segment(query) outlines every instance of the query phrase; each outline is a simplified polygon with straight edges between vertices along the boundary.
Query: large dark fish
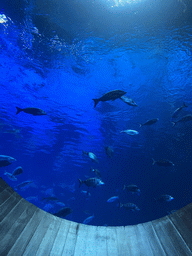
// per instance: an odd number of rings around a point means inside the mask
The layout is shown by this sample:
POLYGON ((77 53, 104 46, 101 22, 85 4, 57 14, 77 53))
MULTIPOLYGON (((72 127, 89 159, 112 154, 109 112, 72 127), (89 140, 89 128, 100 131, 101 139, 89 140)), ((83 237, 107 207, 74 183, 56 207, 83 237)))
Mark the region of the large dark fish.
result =
POLYGON ((23 172, 23 168, 20 166, 19 166, 13 171, 12 175, 16 176, 22 174, 23 172))
POLYGON ((159 160, 155 161, 152 157, 153 162, 152 165, 158 164, 156 165, 160 166, 169 167, 170 166, 174 166, 174 163, 168 160, 162 159, 163 160, 159 160))
POLYGON ((107 146, 105 148, 106 153, 108 157, 112 158, 114 151, 111 147, 107 146))
POLYGON ((71 213, 72 213, 72 209, 68 207, 65 207, 63 208, 52 215, 56 215, 55 216, 63 218, 71 213))
POLYGON ((156 201, 161 202, 169 202, 173 200, 175 198, 170 195, 164 194, 166 195, 161 195, 159 198, 155 199, 156 201))
POLYGON ((96 106, 100 101, 105 102, 103 101, 115 100, 119 98, 125 94, 127 93, 121 90, 114 90, 112 91, 111 91, 105 94, 101 97, 97 99, 93 99, 94 101, 94 107, 96 107, 96 106))
POLYGON ((173 124, 174 127, 177 123, 181 122, 185 122, 190 121, 192 120, 192 115, 190 114, 189 114, 185 116, 178 120, 179 121, 172 122, 173 124))
POLYGON ((27 186, 33 182, 34 181, 25 181, 21 183, 16 186, 15 185, 15 190, 18 190, 23 188, 27 186))
POLYGON ((177 117, 180 111, 185 107, 187 107, 187 106, 184 102, 183 105, 175 110, 172 116, 172 119, 177 117))
POLYGON ((30 107, 22 109, 18 107, 16 107, 17 109, 16 115, 20 113, 22 111, 28 114, 31 114, 35 116, 43 115, 47 115, 48 114, 44 111, 38 108, 34 108, 30 107))
POLYGON ((41 201, 47 201, 45 202, 52 201, 58 201, 59 199, 57 197, 52 196, 43 198, 42 199, 41 201))
POLYGON ((94 187, 94 188, 100 185, 102 185, 105 183, 100 180, 101 179, 95 178, 90 178, 84 181, 80 180, 82 179, 78 179, 79 181, 79 188, 83 183, 88 187, 94 187))
POLYGON ((12 163, 7 160, 0 160, 0 167, 4 167, 10 165, 12 163))
POLYGON ((132 203, 128 203, 124 204, 120 203, 119 204, 120 209, 122 207, 128 210, 135 211, 139 211, 140 210, 138 206, 132 203))
POLYGON ((144 126, 145 125, 151 125, 155 123, 159 120, 159 118, 155 118, 155 119, 148 120, 144 123, 139 125, 141 126, 140 127, 144 126))
POLYGON ((137 185, 132 185, 134 184, 130 185, 124 185, 123 190, 126 190, 133 193, 138 193, 136 194, 140 195, 140 190, 137 185))

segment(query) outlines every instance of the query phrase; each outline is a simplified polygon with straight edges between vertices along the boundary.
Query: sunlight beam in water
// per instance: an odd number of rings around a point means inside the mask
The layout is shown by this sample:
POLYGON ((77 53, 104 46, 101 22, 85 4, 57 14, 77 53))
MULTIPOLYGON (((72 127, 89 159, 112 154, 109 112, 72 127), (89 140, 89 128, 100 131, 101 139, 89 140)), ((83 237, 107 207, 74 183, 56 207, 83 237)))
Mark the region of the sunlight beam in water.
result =
POLYGON ((108 4, 109 3, 111 7, 117 7, 129 5, 138 3, 142 1, 143 0, 108 0, 108 4))

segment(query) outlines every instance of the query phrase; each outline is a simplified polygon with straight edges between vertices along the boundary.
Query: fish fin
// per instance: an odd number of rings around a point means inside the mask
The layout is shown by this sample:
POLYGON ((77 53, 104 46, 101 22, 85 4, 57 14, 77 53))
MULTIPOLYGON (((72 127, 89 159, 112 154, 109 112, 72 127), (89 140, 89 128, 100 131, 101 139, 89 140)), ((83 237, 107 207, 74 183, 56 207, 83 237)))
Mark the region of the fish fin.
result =
POLYGON ((77 179, 79 180, 79 188, 80 188, 83 182, 81 179, 77 179))
POLYGON ((20 112, 24 110, 18 107, 16 107, 17 109, 16 115, 20 113, 20 112))
POLYGON ((98 99, 93 99, 94 103, 94 109, 96 107, 100 100, 98 99))
POLYGON ((151 164, 153 165, 157 162, 152 158, 153 163, 151 164))
POLYGON ((183 103, 183 107, 188 107, 185 103, 184 101, 183 103))
POLYGON ((173 128, 176 124, 176 122, 172 122, 173 125, 172 126, 173 128))

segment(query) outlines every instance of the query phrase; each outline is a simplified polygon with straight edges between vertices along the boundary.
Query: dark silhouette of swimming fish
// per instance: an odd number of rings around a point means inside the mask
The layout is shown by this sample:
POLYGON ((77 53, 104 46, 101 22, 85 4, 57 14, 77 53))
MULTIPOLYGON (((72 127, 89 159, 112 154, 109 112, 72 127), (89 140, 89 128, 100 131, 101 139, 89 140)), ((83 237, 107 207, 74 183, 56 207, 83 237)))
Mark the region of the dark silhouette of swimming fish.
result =
POLYGON ((23 111, 24 112, 28 114, 32 114, 33 116, 46 115, 48 114, 44 111, 38 108, 29 107, 27 108, 22 109, 18 107, 16 107, 17 109, 16 115, 23 111))
POLYGON ((169 167, 170 166, 174 166, 174 163, 172 161, 164 159, 160 160, 157 160, 157 161, 152 158, 153 162, 152 165, 158 164, 156 165, 160 166, 169 167))
POLYGON ((181 122, 185 122, 190 121, 192 120, 192 115, 190 114, 189 114, 185 116, 178 120, 179 121, 172 122, 173 124, 174 127, 177 123, 181 122))
POLYGON ((183 105, 175 110, 172 116, 172 119, 177 117, 179 113, 184 107, 188 107, 184 102, 183 105))
POLYGON ((159 118, 155 118, 155 119, 148 120, 144 123, 139 125, 141 126, 140 127, 144 126, 145 125, 151 125, 155 123, 159 120, 159 118))
POLYGON ((94 107, 96 107, 96 106, 100 101, 105 102, 103 101, 115 100, 119 98, 125 94, 126 94, 126 92, 121 90, 114 90, 112 91, 111 91, 105 94, 101 97, 97 99, 93 99, 94 101, 94 107))

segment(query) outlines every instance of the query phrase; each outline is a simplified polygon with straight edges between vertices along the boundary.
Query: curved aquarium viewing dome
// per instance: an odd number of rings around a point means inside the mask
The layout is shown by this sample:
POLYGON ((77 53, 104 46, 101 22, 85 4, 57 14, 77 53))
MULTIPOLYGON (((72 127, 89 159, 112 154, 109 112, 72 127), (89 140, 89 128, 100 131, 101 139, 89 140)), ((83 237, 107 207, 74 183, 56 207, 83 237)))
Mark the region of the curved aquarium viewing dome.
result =
POLYGON ((0 176, 16 193, 34 205, 55 217, 92 226, 103 226, 102 228, 134 225, 153 221, 173 213, 192 202, 192 99, 192 0, 87 0, 28 0, 2 0, 0 4, 0 90, 1 94, 0 125, 0 176))

